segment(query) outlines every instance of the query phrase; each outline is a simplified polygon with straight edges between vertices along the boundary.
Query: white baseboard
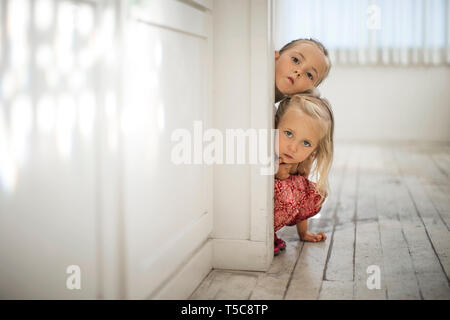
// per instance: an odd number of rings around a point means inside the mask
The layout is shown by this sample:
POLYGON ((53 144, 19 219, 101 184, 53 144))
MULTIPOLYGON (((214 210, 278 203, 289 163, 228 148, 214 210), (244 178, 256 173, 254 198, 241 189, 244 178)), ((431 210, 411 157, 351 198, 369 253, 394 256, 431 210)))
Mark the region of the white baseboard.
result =
POLYGON ((242 240, 220 239, 213 239, 213 257, 212 264, 213 268, 218 269, 244 270, 253 271, 267 271, 274 257, 269 255, 273 250, 265 242, 259 241, 242 240))
POLYGON ((168 300, 176 299, 183 300, 189 297, 212 269, 211 260, 212 262, 212 254, 213 250, 211 240, 208 240, 179 272, 171 279, 167 283, 152 299, 170 299, 168 300))

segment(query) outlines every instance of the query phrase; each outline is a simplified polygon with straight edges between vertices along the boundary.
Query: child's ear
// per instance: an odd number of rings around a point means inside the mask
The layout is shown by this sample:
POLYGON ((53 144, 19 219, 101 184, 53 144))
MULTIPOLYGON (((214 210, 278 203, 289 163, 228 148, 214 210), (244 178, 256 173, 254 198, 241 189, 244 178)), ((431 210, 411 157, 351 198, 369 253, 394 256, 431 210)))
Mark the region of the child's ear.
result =
POLYGON ((277 60, 278 59, 280 55, 279 51, 275 51, 275 60, 277 60))

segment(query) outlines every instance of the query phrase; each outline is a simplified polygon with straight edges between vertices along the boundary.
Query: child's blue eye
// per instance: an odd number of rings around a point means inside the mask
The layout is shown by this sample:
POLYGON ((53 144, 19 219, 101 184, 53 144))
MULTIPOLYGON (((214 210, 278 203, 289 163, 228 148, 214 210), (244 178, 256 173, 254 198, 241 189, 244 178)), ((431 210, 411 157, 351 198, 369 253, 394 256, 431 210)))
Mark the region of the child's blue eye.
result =
POLYGON ((312 74, 308 72, 307 74, 308 78, 311 78, 309 79, 313 80, 313 75, 312 74))
POLYGON ((300 62, 298 58, 296 57, 292 57, 293 62, 297 64, 300 62))
POLYGON ((285 132, 284 130, 285 135, 290 138, 291 136, 292 138, 292 132, 286 130, 285 132))
POLYGON ((302 142, 304 146, 309 147, 312 145, 307 141, 304 141, 302 142))

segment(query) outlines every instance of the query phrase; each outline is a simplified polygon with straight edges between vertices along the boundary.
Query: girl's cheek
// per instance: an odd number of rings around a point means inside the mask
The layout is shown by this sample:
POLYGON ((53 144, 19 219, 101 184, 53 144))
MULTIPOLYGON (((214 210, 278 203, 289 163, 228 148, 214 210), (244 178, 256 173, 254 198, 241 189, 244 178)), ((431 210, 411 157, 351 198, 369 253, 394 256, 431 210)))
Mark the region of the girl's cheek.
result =
POLYGON ((284 150, 286 143, 282 137, 279 141, 279 148, 280 150, 284 150))

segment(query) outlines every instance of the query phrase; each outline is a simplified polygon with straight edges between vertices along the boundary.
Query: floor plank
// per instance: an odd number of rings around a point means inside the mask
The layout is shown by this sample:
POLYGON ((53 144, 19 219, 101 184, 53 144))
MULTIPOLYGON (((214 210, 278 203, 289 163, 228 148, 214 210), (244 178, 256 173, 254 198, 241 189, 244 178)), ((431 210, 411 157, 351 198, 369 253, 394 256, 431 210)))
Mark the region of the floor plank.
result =
MULTIPOLYGON (((417 170, 413 170, 404 163, 412 154, 405 152, 398 153, 399 149, 395 149, 393 153, 401 183, 401 187, 397 189, 396 196, 396 201, 399 212, 399 216, 402 226, 402 230, 408 245, 409 250, 412 258, 416 276, 418 280, 421 298, 426 299, 450 299, 450 292, 448 280, 434 247, 429 232, 430 228, 433 233, 434 227, 430 224, 428 219, 423 219, 416 206, 416 200, 409 189, 411 188, 415 191, 416 177, 417 170)), ((421 197, 420 192, 417 196, 421 197)))
POLYGON ((438 154, 433 154, 430 156, 439 170, 448 177, 450 177, 450 155, 443 153, 436 153, 438 154))
POLYGON ((430 185, 428 184, 424 186, 428 196, 429 196, 435 208, 438 212, 448 230, 450 231, 450 196, 449 198, 450 193, 450 189, 449 185, 430 185))
POLYGON ((376 195, 377 186, 379 183, 379 177, 383 170, 377 147, 372 145, 360 147, 361 158, 359 167, 358 182, 356 216, 355 258, 354 299, 365 299, 381 300, 386 299, 386 281, 380 281, 380 288, 369 288, 367 284, 368 277, 372 274, 368 274, 368 268, 372 266, 377 266, 380 270, 380 275, 384 274, 383 254, 381 246, 380 233, 378 221, 376 195))
POLYGON ((284 228, 277 234, 287 242, 287 249, 275 258, 268 272, 254 272, 223 270, 212 270, 192 295, 191 299, 412 299, 450 299, 449 273, 450 269, 450 221, 449 176, 450 144, 381 144, 371 143, 361 144, 347 143, 336 145, 336 155, 330 179, 331 193, 317 217, 309 220, 309 229, 314 232, 324 231, 329 238, 323 243, 306 243, 299 241, 295 226, 284 228), (381 288, 369 290, 367 286, 367 267, 372 265, 380 266, 381 288))
POLYGON ((278 236, 284 240, 287 245, 285 251, 280 253, 279 256, 275 257, 269 270, 264 274, 260 276, 254 289, 250 299, 262 299, 279 300, 283 299, 292 273, 301 251, 303 247, 304 243, 299 241, 296 229, 293 227, 289 228, 284 228, 278 232, 278 236))
POLYGON ((305 243, 302 250, 296 266, 293 271, 291 277, 284 299, 289 300, 317 299, 322 283, 324 266, 326 262, 327 254, 329 247, 331 241, 327 241, 318 243, 305 243))
POLYGON ((225 270, 212 270, 196 291, 191 296, 189 299, 194 300, 202 300, 206 299, 219 300, 231 299, 232 300, 248 300, 256 284, 259 273, 257 272, 252 272, 225 270))
POLYGON ((431 184, 443 184, 446 179, 440 172, 431 166, 426 166, 430 162, 422 155, 409 152, 407 153, 402 150, 397 150, 396 153, 403 179, 408 190, 416 211, 425 228, 434 250, 448 280, 450 272, 450 235, 446 224, 442 217, 427 194, 424 185, 431 184), (426 175, 418 174, 403 174, 403 172, 410 172, 416 170, 421 173, 425 171, 426 175), (426 167, 427 169, 420 171, 420 167, 426 167))
POLYGON ((349 155, 355 147, 346 146, 341 149, 337 155, 333 165, 333 177, 330 181, 330 187, 332 190, 321 211, 320 219, 310 219, 309 226, 312 232, 324 232, 327 236, 327 240, 323 243, 305 243, 300 255, 298 262, 292 274, 284 299, 317 299, 320 293, 320 289, 322 285, 323 278, 331 241, 333 237, 334 226, 337 208, 348 161, 349 155))
POLYGON ((327 262, 325 273, 325 280, 340 281, 354 281, 354 252, 355 224, 354 219, 356 207, 357 181, 359 154, 359 148, 356 147, 352 152, 348 162, 348 166, 345 174, 343 186, 340 194, 334 232, 331 241, 331 253, 327 262))
POLYGON ((320 293, 319 300, 353 300, 353 288, 354 284, 353 281, 335 281, 325 280, 322 285, 322 288, 320 293))
POLYGON ((396 169, 396 164, 392 156, 392 149, 379 148, 379 152, 383 172, 379 177, 376 190, 377 210, 383 256, 384 271, 382 274, 382 280, 386 285, 388 299, 398 300, 399 299, 421 299, 420 290, 408 244, 405 238, 399 216, 397 204, 401 186, 401 178, 396 169))

